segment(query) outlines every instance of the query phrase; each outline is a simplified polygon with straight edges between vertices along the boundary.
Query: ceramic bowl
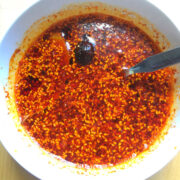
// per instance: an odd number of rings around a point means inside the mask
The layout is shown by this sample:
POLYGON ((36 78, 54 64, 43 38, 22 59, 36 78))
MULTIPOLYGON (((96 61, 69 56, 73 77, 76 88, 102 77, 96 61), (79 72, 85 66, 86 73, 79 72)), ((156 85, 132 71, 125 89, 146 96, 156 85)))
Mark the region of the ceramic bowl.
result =
MULTIPOLYGON (((14 23, 9 29, 2 41, 0 47, 0 83, 1 81, 0 96, 1 107, 0 114, 0 139, 5 148, 18 163, 32 174, 41 179, 56 179, 72 177, 75 179, 90 179, 92 176, 89 169, 83 173, 82 169, 78 170, 79 173, 74 172, 73 168, 68 165, 65 168, 62 161, 60 164, 54 156, 49 157, 46 152, 39 148, 37 144, 33 143, 24 133, 18 131, 17 123, 14 122, 14 118, 8 109, 6 99, 6 94, 3 87, 7 87, 8 81, 10 60, 13 53, 18 47, 24 38, 29 32, 26 31, 30 28, 34 32, 38 26, 42 29, 49 25, 39 26, 44 21, 46 21, 46 17, 54 13, 61 11, 64 9, 69 10, 75 6, 70 4, 75 3, 78 7, 79 3, 87 2, 83 0, 76 1, 72 0, 61 1, 57 0, 44 0, 39 2, 38 2, 23 13, 14 23), (81 173, 86 174, 86 176, 78 174, 81 173), (31 27, 30 26, 35 22, 37 23, 31 27)), ((179 95, 178 97, 179 89, 179 66, 174 66, 177 70, 176 74, 177 80, 175 86, 176 93, 174 106, 176 110, 174 116, 172 124, 167 134, 164 139, 155 150, 151 152, 141 161, 131 166, 124 169, 119 169, 113 173, 107 173, 108 169, 103 169, 99 171, 101 173, 94 173, 93 178, 103 178, 108 179, 112 177, 116 179, 145 179, 159 170, 172 159, 179 150, 180 145, 179 141, 180 133, 180 126, 179 95)), ((164 41, 159 39, 162 46, 169 41, 169 48, 180 46, 180 33, 176 27, 168 17, 159 9, 147 1, 143 0, 124 0, 119 1, 117 0, 110 1, 106 0, 100 0, 97 2, 105 3, 107 7, 126 9, 123 16, 125 17, 130 15, 132 19, 138 14, 139 15, 147 20, 147 25, 146 29, 152 31, 155 29, 163 35, 167 41, 164 41), (135 14, 131 13, 129 14, 126 12, 134 12, 135 14)), ((91 5, 93 5, 94 1, 90 1, 91 5)))

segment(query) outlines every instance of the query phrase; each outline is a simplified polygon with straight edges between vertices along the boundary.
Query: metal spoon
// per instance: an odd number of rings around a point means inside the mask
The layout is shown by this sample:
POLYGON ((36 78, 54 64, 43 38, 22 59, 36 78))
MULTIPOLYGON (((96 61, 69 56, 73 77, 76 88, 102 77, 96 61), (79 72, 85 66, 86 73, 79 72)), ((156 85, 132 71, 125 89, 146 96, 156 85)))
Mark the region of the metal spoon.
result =
POLYGON ((125 69, 125 76, 128 76, 137 73, 148 72, 152 72, 166 67, 169 66, 176 64, 180 62, 180 47, 160 53, 149 57, 132 67, 128 69, 125 69))

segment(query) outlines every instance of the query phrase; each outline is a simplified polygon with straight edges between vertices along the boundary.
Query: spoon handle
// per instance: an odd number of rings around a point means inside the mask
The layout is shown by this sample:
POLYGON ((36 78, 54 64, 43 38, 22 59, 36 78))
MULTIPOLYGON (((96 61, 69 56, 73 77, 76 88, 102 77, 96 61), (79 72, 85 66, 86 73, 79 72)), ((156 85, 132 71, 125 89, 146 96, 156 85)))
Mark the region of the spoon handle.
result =
POLYGON ((167 51, 163 52, 149 57, 139 63, 127 70, 127 75, 130 75, 135 73, 148 72, 152 72, 157 70, 160 69, 164 68, 168 66, 176 64, 180 62, 180 47, 167 51))

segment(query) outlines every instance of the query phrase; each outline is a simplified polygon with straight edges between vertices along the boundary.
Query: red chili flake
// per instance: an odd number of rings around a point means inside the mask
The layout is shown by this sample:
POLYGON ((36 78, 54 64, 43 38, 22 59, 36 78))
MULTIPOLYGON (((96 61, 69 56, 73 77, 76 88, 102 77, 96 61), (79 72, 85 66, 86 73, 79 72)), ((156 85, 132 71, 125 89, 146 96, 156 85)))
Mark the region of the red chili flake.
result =
POLYGON ((161 51, 156 44, 142 31, 132 24, 123 20, 111 16, 99 14, 89 14, 70 18, 59 22, 40 36, 26 52, 27 56, 23 57, 19 65, 16 78, 15 98, 20 117, 26 117, 22 124, 34 139, 38 142, 41 147, 54 154, 74 163, 93 165, 97 164, 102 165, 118 164, 138 155, 149 148, 161 134, 162 130, 166 124, 170 113, 172 102, 172 82, 174 82, 173 70, 168 68, 151 73, 136 74, 125 78, 123 71, 124 67, 128 68, 148 57, 161 51), (84 34, 88 34, 88 42, 93 43, 93 61, 83 66, 77 65, 75 50, 82 39, 84 34))

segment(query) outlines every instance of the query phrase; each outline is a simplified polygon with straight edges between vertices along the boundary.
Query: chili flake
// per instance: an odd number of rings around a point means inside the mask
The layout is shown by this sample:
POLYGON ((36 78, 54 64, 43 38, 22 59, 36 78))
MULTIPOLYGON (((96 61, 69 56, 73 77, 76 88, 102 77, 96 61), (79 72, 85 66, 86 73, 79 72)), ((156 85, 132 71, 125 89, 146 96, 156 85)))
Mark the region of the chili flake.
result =
POLYGON ((150 73, 135 74, 126 78, 121 74, 124 67, 130 68, 147 57, 160 52, 159 48, 145 33, 129 22, 111 16, 100 14, 89 14, 70 18, 62 21, 53 26, 43 33, 29 48, 20 62, 16 76, 15 91, 16 105, 22 124, 27 131, 39 144, 44 149, 73 163, 93 165, 97 164, 102 165, 118 164, 136 156, 149 148, 160 135, 163 128, 166 124, 171 112, 173 71, 169 68, 150 73), (93 51, 93 57, 90 52, 91 57, 84 66, 80 66, 77 62, 76 57, 77 46, 81 43, 84 34, 87 34, 88 41, 88 45, 93 51))

